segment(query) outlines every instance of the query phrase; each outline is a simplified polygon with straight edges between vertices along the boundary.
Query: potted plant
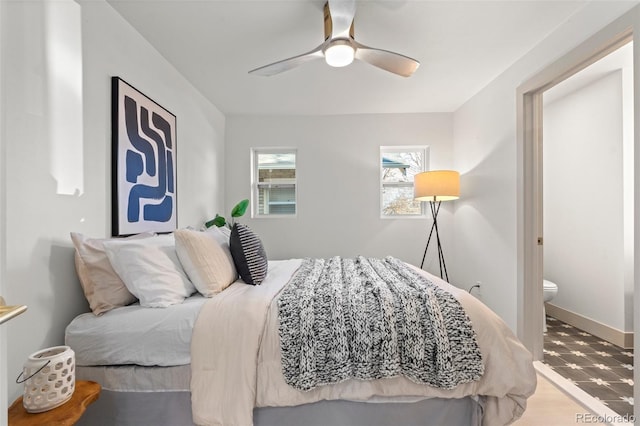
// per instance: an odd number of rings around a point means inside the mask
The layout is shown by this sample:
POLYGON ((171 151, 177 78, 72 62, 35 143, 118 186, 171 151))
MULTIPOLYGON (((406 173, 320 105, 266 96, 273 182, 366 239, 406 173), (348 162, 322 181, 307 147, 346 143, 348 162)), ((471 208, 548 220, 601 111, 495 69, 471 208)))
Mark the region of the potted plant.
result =
POLYGON ((249 205, 249 199, 244 199, 239 202, 235 205, 231 211, 231 222, 227 221, 222 215, 216 214, 215 218, 205 222, 205 227, 209 228, 212 226, 222 227, 226 227, 231 228, 235 222, 235 218, 240 217, 244 215, 249 205))

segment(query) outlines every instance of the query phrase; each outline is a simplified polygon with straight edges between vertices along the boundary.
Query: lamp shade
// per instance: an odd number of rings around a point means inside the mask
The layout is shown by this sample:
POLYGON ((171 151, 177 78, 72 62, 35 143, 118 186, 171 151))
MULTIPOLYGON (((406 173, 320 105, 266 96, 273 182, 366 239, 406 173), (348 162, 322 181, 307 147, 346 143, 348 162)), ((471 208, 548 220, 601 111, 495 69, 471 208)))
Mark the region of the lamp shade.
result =
POLYGON ((419 173, 414 176, 414 199, 421 201, 446 201, 458 199, 460 194, 460 178, 459 172, 450 170, 438 170, 419 173))

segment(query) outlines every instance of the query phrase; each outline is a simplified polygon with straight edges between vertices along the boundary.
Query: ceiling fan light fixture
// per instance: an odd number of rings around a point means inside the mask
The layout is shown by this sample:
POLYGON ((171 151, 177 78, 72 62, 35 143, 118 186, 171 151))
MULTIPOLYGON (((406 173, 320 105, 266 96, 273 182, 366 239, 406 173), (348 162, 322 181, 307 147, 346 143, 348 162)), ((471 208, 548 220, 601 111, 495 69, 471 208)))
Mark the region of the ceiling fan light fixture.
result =
POLYGON ((250 74, 269 76, 281 73, 311 61, 324 57, 327 64, 333 67, 346 67, 356 59, 397 75, 404 77, 410 77, 420 65, 418 61, 398 53, 366 46, 357 42, 354 37, 354 23, 356 0, 329 0, 324 7, 324 41, 314 49, 305 53, 263 66, 249 71, 250 74))
POLYGON ((355 50, 351 43, 347 40, 333 40, 325 50, 324 53, 326 63, 333 67, 343 67, 352 63, 355 56, 355 50))

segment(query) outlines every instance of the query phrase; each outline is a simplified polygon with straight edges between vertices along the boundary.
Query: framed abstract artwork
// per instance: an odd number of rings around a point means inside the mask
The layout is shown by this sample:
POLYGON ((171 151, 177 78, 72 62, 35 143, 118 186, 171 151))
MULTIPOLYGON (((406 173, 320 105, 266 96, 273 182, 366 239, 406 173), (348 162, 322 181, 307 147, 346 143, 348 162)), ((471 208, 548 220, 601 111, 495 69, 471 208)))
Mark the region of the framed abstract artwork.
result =
POLYGON ((124 236, 148 231, 157 232, 170 232, 176 229, 177 223, 176 165, 176 116, 118 77, 112 77, 112 236, 124 236))

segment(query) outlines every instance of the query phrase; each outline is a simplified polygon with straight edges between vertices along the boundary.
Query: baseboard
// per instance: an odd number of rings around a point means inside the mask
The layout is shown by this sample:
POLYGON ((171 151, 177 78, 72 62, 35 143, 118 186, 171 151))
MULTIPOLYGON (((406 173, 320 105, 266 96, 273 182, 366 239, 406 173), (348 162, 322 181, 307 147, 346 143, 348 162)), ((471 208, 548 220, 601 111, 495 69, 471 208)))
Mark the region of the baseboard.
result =
POLYGON ((614 328, 584 316, 557 306, 549 303, 545 304, 547 314, 564 322, 587 332, 593 335, 616 345, 625 349, 633 349, 634 332, 625 332, 614 328))

